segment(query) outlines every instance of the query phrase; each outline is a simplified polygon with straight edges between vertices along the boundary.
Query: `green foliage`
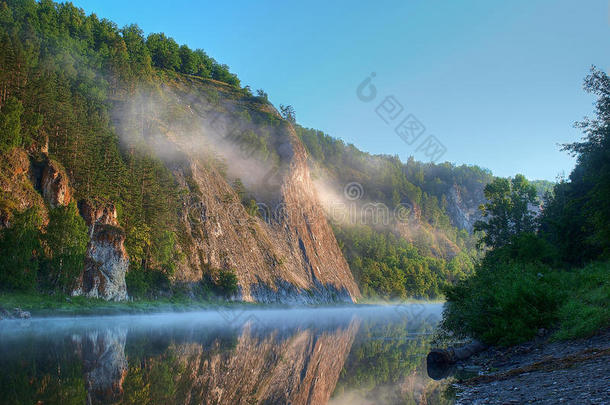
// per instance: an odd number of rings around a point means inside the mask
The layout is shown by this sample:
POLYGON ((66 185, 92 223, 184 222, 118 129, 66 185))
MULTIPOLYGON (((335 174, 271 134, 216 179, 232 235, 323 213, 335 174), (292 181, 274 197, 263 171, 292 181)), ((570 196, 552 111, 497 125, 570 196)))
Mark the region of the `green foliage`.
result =
POLYGON ((541 221, 541 233, 559 249, 562 260, 573 265, 582 265, 591 260, 610 257, 610 193, 610 79, 605 72, 592 68, 591 74, 585 79, 585 91, 597 95, 596 118, 586 120, 577 125, 583 129, 585 136, 583 141, 564 146, 564 150, 571 152, 577 159, 577 163, 569 178, 556 185, 553 194, 548 196, 541 221))
POLYGON ((507 263, 499 263, 492 266, 478 268, 475 275, 446 289, 445 293, 447 301, 441 324, 443 330, 452 332, 455 338, 473 337, 490 344, 509 345, 519 343, 534 337, 539 328, 548 328, 557 318, 557 311, 561 301, 565 296, 556 288, 556 281, 549 267, 539 264, 507 263))
POLYGON ((533 221, 525 215, 528 200, 534 195, 533 187, 522 178, 515 184, 498 178, 485 189, 490 202, 485 207, 489 221, 478 225, 479 229, 486 231, 484 242, 493 249, 488 252, 473 276, 446 290, 447 303, 441 329, 458 337, 472 336, 490 343, 513 344, 532 338, 538 328, 558 327, 555 337, 563 339, 592 335, 597 331, 610 325, 610 295, 609 262, 589 264, 582 268, 577 268, 588 261, 606 259, 610 253, 610 108, 610 78, 603 72, 594 69, 585 81, 585 90, 598 95, 596 120, 587 120, 580 124, 586 136, 582 142, 566 145, 565 149, 577 156, 577 164, 568 181, 562 180, 547 194, 538 232, 534 235, 533 221), (572 270, 558 270, 565 265, 572 270))
POLYGON ((536 190, 523 175, 516 175, 514 179, 497 178, 485 186, 484 192, 488 202, 481 207, 482 214, 486 221, 476 221, 475 226, 475 231, 481 231, 485 233, 481 240, 488 247, 497 248, 508 244, 513 237, 521 233, 533 232, 535 228, 534 217, 528 206, 536 202, 536 190))
POLYGON ((582 269, 576 269, 566 274, 562 287, 570 291, 569 297, 561 306, 558 313, 559 321, 559 329, 554 336, 559 339, 570 339, 590 336, 601 330, 610 326, 610 276, 610 262, 602 262, 589 265, 582 269))
POLYGON ((147 270, 141 267, 131 267, 126 276, 126 281, 127 291, 129 296, 141 299, 144 298, 158 298, 160 292, 164 292, 169 295, 171 293, 170 288, 170 281, 168 277, 162 270, 152 269, 147 270))
POLYGON ((24 110, 22 103, 14 97, 9 97, 3 105, 0 104, 0 152, 5 152, 13 147, 22 146, 21 123, 21 116, 24 110))
POLYGON ((291 105, 284 105, 280 104, 280 111, 283 118, 289 122, 293 124, 296 124, 296 113, 294 109, 291 105))
POLYGON ((21 212, 15 212, 9 227, 0 231, 0 284, 0 288, 4 290, 31 290, 36 286, 39 258, 41 254, 40 231, 42 221, 36 209, 31 208, 21 212))
POLYGON ((146 44, 150 52, 152 61, 155 66, 165 69, 172 70, 177 70, 181 65, 181 58, 179 52, 179 45, 171 38, 166 37, 164 33, 154 33, 147 36, 146 44))
POLYGON ((448 163, 438 164, 416 162, 412 157, 404 164, 397 156, 373 155, 360 151, 354 146, 316 130, 295 125, 296 132, 305 145, 314 168, 314 174, 330 178, 339 184, 358 182, 364 190, 364 199, 385 204, 390 211, 411 205, 429 228, 415 237, 411 244, 373 226, 363 225, 355 232, 341 225, 335 226, 335 235, 365 296, 401 297, 408 296, 439 296, 443 283, 455 281, 472 271, 473 261, 477 254, 475 237, 464 230, 459 230, 452 224, 447 211, 447 196, 452 192, 458 193, 463 200, 477 200, 477 190, 493 179, 490 172, 473 166, 455 166, 448 163), (433 235, 442 235, 455 244, 461 252, 454 258, 441 258, 443 249, 433 235), (379 250, 373 246, 394 246, 390 249, 379 250))
POLYGON ((46 271, 41 276, 51 288, 58 288, 69 292, 83 268, 87 244, 89 239, 87 226, 78 211, 75 202, 71 202, 67 207, 59 206, 49 211, 49 223, 43 237, 48 253, 44 267, 46 271))
POLYGON ((207 274, 205 274, 201 281, 197 293, 204 298, 209 298, 214 295, 225 298, 229 298, 237 293, 239 289, 237 276, 234 269, 220 269, 216 270, 210 269, 207 274))
POLYGON ((477 269, 476 275, 448 288, 446 292, 447 302, 441 324, 441 329, 455 338, 474 337, 491 344, 509 345, 519 343, 533 338, 539 328, 558 329, 555 337, 562 339, 588 336, 605 327, 610 326, 610 283, 607 276, 610 266, 610 262, 593 264, 584 268, 575 270, 559 270, 539 263, 500 262, 477 269))
POLYGON ((388 231, 383 232, 375 230, 367 226, 335 226, 334 231, 346 258, 363 294, 367 297, 400 298, 412 297, 431 298, 438 297, 441 293, 442 287, 447 283, 455 281, 465 276, 470 270, 472 264, 467 256, 462 256, 448 265, 447 261, 420 254, 417 248, 402 238, 388 231))
POLYGON ((215 283, 215 288, 219 295, 226 297, 229 297, 237 293, 238 289, 238 280, 235 271, 231 269, 221 269, 218 273, 218 277, 215 283))

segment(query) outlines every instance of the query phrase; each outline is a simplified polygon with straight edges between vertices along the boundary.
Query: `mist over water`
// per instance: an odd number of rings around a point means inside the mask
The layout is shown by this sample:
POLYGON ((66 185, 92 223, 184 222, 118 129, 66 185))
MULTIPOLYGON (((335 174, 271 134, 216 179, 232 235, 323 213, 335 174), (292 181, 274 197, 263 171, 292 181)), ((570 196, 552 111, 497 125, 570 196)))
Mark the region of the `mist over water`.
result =
POLYGON ((4 321, 0 326, 0 393, 1 403, 133 403, 218 403, 222 404, 279 403, 340 404, 351 398, 351 403, 402 403, 408 399, 420 404, 426 390, 439 388, 425 374, 424 362, 432 332, 439 319, 442 303, 414 303, 401 305, 351 306, 342 307, 251 309, 217 309, 199 312, 97 317, 36 319, 28 321, 4 321))

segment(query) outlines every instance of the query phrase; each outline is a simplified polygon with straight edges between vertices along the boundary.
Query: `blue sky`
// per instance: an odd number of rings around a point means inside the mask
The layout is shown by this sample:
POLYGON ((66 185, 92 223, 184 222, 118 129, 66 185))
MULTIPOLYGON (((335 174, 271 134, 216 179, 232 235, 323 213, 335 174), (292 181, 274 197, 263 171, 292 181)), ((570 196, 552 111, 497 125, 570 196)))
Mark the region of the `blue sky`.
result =
POLYGON ((411 154, 418 160, 428 159, 418 147, 419 141, 433 134, 447 150, 439 160, 483 166, 502 176, 524 173, 528 178, 553 180, 562 172, 569 174, 575 161, 559 149, 558 144, 579 140, 581 135, 572 123, 592 114, 594 98, 582 91, 582 81, 592 64, 606 71, 610 62, 610 32, 608 2, 604 0, 542 1, 390 1, 366 2, 342 1, 311 1, 294 4, 284 1, 171 1, 78 0, 73 3, 86 11, 112 20, 120 26, 135 22, 147 33, 162 32, 193 48, 202 48, 220 62, 228 64, 245 85, 266 90, 274 104, 292 104, 300 124, 322 130, 371 153, 397 154, 405 161, 411 154), (407 145, 374 111, 385 96, 393 96, 404 108, 398 119, 412 113, 426 128, 425 134, 412 145, 407 145), (372 71, 376 74, 373 83, 377 90, 377 98, 367 104, 356 97, 356 88, 372 71))

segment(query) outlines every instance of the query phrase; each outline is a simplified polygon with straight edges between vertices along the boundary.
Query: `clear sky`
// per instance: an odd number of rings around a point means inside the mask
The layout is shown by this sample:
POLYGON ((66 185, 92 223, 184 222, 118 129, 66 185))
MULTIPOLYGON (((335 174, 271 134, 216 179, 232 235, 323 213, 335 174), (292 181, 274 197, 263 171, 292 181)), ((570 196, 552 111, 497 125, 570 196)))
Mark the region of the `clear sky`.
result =
POLYGON ((581 135, 572 123, 592 114, 594 98, 582 91, 582 81, 592 64, 607 71, 610 61, 610 20, 607 0, 415 1, 311 1, 296 3, 284 1, 209 1, 77 0, 74 4, 120 25, 136 23, 147 33, 163 32, 192 48, 201 48, 239 75, 243 85, 265 89, 274 105, 289 104, 294 106, 299 124, 322 130, 371 153, 398 154, 404 161, 412 154, 417 160, 427 160, 422 151, 417 151, 419 140, 432 133, 445 147, 447 152, 439 159, 459 164, 475 164, 492 170, 495 175, 508 176, 521 173, 532 179, 554 180, 559 173, 569 174, 575 162, 557 145, 579 139, 581 135), (425 135, 412 145, 407 145, 375 112, 377 105, 390 94, 405 108, 397 120, 411 113, 426 127, 425 135), (356 97, 356 88, 373 71, 377 98, 367 104, 356 97))

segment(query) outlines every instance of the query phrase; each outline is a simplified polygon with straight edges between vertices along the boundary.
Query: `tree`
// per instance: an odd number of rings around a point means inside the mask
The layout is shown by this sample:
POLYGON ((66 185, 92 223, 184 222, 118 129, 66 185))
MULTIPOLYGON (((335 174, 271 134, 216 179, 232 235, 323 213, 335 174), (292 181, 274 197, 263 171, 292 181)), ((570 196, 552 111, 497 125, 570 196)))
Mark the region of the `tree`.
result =
POLYGON ((36 208, 30 208, 20 213, 14 213, 11 226, 0 231, 0 250, 2 253, 0 256, 0 285, 3 289, 16 290, 29 290, 35 287, 39 263, 38 259, 40 252, 40 229, 42 221, 36 208))
POLYGON ((584 90, 599 96, 596 105, 596 117, 576 124, 583 129, 585 136, 582 141, 566 145, 562 148, 577 157, 577 163, 568 180, 558 183, 555 187, 552 195, 547 198, 543 212, 541 223, 541 228, 543 235, 554 244, 562 254, 562 259, 570 263, 579 264, 602 257, 610 257, 610 193, 610 79, 606 73, 593 67, 590 75, 585 79, 584 90))
POLYGON ((240 87, 240 81, 235 74, 230 73, 229 68, 226 64, 220 64, 215 61, 214 60, 212 64, 211 75, 212 79, 220 81, 226 83, 235 87, 240 87))
POLYGON ((257 89, 256 91, 256 95, 257 97, 262 99, 266 101, 268 101, 268 94, 262 89, 257 89))
POLYGON ((22 103, 14 97, 9 97, 0 110, 0 152, 4 152, 14 147, 21 146, 22 142, 21 129, 21 116, 24 110, 22 103))
POLYGON ((187 74, 197 74, 197 60, 195 55, 187 45, 181 45, 178 52, 181 61, 180 66, 180 72, 187 74))
POLYGON ((286 120, 293 124, 297 123, 296 122, 296 114, 294 108, 290 105, 286 105, 280 104, 280 109, 282 117, 286 120))
POLYGON ((216 291, 221 295, 228 298, 237 293, 239 289, 237 276, 233 269, 220 269, 218 273, 218 277, 215 286, 216 291))
POLYGON ((484 193, 488 202, 480 207, 482 214, 486 221, 476 221, 474 231, 484 231, 485 233, 480 242, 492 248, 497 248, 509 244, 514 236, 526 232, 535 232, 534 216, 528 206, 536 202, 536 190, 523 175, 519 174, 512 179, 497 178, 485 186, 484 193))
POLYGON ((146 41, 143 35, 143 31, 136 25, 130 25, 125 27, 120 31, 127 48, 131 70, 135 77, 148 76, 151 71, 151 64, 152 62, 149 49, 146 44, 146 41))
POLYGON ((146 44, 150 51, 153 64, 158 67, 173 70, 178 70, 181 63, 178 44, 171 38, 166 37, 164 33, 153 33, 148 36, 146 44))
POLYGON ((83 269, 87 243, 89 239, 87 227, 83 219, 79 214, 75 203, 73 200, 69 205, 52 208, 49 212, 49 221, 44 238, 48 252, 47 272, 46 277, 51 287, 58 287, 68 291, 83 269))

